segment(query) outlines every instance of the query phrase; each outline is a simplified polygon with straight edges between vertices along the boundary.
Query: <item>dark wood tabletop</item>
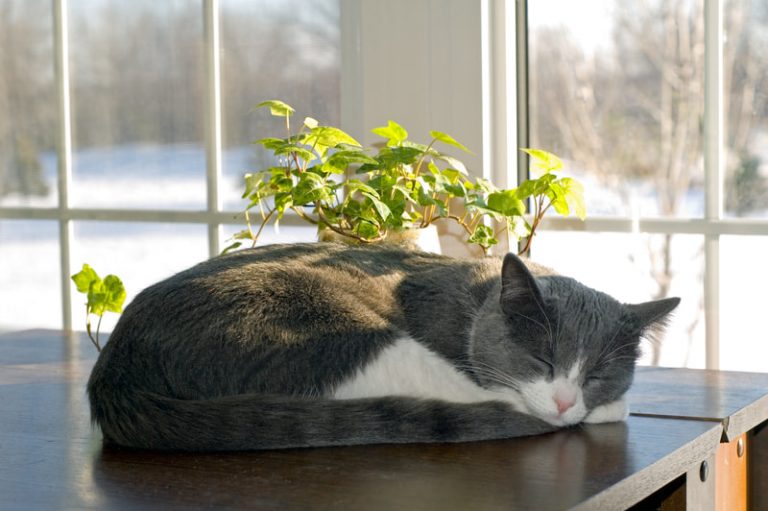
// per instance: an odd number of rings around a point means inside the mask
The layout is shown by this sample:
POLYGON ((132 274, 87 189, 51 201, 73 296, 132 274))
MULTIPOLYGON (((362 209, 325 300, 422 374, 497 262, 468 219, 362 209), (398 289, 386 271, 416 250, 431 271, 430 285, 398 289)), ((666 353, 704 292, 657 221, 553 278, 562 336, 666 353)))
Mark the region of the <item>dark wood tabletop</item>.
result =
MULTIPOLYGON (((537 437, 461 444, 389 445, 216 454, 186 454, 128 450, 102 446, 100 433, 90 426, 84 385, 97 354, 86 337, 51 331, 33 331, 0 335, 0 509, 420 509, 459 510, 508 509, 621 509, 629 507, 711 458, 724 429, 721 422, 670 417, 632 416, 624 423, 583 426, 537 437)), ((642 373, 633 399, 641 407, 653 400, 642 398, 651 382, 642 373)))
POLYGON ((722 422, 726 440, 731 440, 754 428, 768 417, 768 374, 688 369, 675 369, 659 367, 639 367, 634 383, 629 393, 630 409, 634 415, 658 416, 717 421, 722 422))

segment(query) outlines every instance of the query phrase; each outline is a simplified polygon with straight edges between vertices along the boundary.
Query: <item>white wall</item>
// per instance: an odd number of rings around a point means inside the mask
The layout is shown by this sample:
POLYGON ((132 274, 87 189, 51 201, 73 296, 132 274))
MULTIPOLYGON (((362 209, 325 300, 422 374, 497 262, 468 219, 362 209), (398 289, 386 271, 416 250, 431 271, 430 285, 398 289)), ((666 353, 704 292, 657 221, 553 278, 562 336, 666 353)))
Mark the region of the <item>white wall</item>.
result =
MULTIPOLYGON (((505 158, 507 131, 493 129, 500 124, 506 126, 507 111, 504 100, 505 88, 491 85, 491 72, 503 72, 504 54, 501 50, 502 38, 492 36, 488 27, 503 27, 503 23, 496 22, 506 2, 502 0, 342 0, 342 85, 341 90, 342 126, 366 145, 378 140, 369 130, 392 119, 404 126, 414 141, 428 142, 430 129, 448 133, 471 149, 475 155, 457 154, 466 164, 473 175, 489 177, 500 186, 506 186, 508 171, 505 158), (484 109, 491 114, 484 116, 484 109)), ((444 252, 456 255, 469 255, 459 232, 450 231, 441 235, 444 252)))

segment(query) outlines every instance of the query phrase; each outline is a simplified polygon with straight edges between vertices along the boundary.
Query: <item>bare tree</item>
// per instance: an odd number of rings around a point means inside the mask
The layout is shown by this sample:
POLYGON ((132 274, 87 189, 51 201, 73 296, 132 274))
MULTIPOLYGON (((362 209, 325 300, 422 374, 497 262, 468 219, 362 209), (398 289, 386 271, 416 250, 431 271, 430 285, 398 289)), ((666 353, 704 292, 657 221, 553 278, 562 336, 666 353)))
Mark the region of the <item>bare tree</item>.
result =
POLYGON ((53 81, 53 57, 49 23, 51 17, 46 15, 47 2, 32 1, 28 2, 0 2, 0 197, 11 194, 30 195, 46 195, 48 188, 44 178, 40 156, 41 152, 53 150, 55 142, 53 138, 55 123, 55 103, 53 81))
MULTIPOLYGON (((540 110, 533 123, 535 143, 566 154, 580 167, 619 194, 623 204, 629 204, 633 183, 640 181, 654 185, 659 215, 669 217, 679 216, 691 190, 703 190, 702 134, 704 77, 704 24, 701 1, 682 0, 646 1, 628 3, 617 2, 611 50, 586 54, 564 31, 547 28, 535 33, 532 58, 535 74, 534 90, 540 110)), ((727 21, 729 33, 741 35, 725 54, 729 148, 736 154, 747 151, 756 118, 755 107, 765 112, 765 105, 756 103, 768 66, 755 55, 761 33, 756 27, 746 25, 751 4, 744 0, 731 2, 727 21)), ((668 296, 674 276, 672 261, 672 235, 663 235, 660 243, 647 245, 651 275, 657 285, 655 299, 668 296)), ((659 346, 654 346, 653 363, 659 363, 659 346)))

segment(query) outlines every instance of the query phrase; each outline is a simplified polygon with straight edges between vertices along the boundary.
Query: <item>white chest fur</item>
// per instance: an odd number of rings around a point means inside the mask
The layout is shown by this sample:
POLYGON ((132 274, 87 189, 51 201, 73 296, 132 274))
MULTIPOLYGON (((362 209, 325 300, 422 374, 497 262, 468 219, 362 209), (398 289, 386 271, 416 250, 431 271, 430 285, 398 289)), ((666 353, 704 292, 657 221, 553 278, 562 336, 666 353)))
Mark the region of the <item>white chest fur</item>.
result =
MULTIPOLYGON (((406 337, 398 340, 383 350, 375 359, 337 387, 331 397, 337 399, 352 399, 396 395, 427 399, 436 399, 460 403, 469 403, 493 400, 500 400, 508 403, 516 410, 533 415, 553 424, 561 426, 581 422, 589 412, 584 405, 582 391, 577 382, 583 362, 577 362, 568 375, 549 380, 543 379, 522 383, 519 392, 511 388, 499 386, 489 389, 479 386, 450 362, 413 339, 406 337), (559 413, 557 400, 569 400, 569 408, 559 413)), ((615 402, 598 407, 585 419, 589 422, 610 422, 626 419, 627 409, 624 399, 615 402)))
POLYGON ((479 386, 445 359, 411 338, 402 338, 383 350, 378 357, 338 387, 332 396, 337 399, 346 399, 392 395, 401 395, 429 399, 439 399, 454 402, 467 403, 502 399, 499 393, 490 391, 479 386))

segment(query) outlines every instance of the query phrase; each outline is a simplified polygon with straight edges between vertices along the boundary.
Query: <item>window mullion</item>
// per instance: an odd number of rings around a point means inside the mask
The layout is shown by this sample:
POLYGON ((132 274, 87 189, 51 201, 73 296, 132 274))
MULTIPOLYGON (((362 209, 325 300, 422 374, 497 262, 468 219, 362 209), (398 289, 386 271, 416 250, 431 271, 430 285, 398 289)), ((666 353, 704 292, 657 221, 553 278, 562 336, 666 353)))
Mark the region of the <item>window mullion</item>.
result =
MULTIPOLYGON (((520 0, 515 3, 515 41, 516 95, 516 149, 530 147, 529 84, 528 31, 527 0, 520 0)), ((529 178, 529 162, 528 155, 521 151, 516 151, 517 183, 521 183, 529 178)), ((525 246, 525 241, 521 239, 518 243, 518 250, 523 250, 525 246)), ((526 199, 526 208, 530 210, 530 199, 526 199)))
MULTIPOLYGON (((221 96, 219 0, 204 0, 204 29, 206 60, 205 70, 207 89, 206 146, 206 174, 207 196, 207 210, 209 214, 218 213, 221 209, 221 202, 219 190, 219 184, 221 180, 222 162, 221 96)), ((208 223, 208 237, 209 255, 213 256, 219 253, 221 225, 217 223, 208 223)))
POLYGON ((69 185, 71 181, 72 165, 71 153, 72 149, 71 128, 70 87, 68 35, 68 0, 53 0, 54 35, 53 42, 55 66, 55 77, 58 94, 58 139, 57 156, 59 240, 60 262, 60 283, 62 303, 62 325, 65 331, 72 331, 72 307, 70 290, 71 250, 72 224, 66 213, 70 207, 69 194, 69 185))
MULTIPOLYGON (((723 0, 705 0, 704 7, 705 34, 704 119, 704 151, 705 195, 705 221, 716 222, 722 218, 723 208, 723 180, 724 132, 723 127, 724 117, 723 54, 723 0)), ((720 332, 719 311, 719 262, 720 258, 719 241, 719 234, 708 234, 705 239, 704 305, 705 309, 706 365, 707 369, 718 369, 720 360, 719 336, 720 332)))

